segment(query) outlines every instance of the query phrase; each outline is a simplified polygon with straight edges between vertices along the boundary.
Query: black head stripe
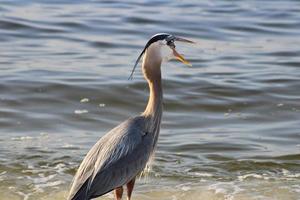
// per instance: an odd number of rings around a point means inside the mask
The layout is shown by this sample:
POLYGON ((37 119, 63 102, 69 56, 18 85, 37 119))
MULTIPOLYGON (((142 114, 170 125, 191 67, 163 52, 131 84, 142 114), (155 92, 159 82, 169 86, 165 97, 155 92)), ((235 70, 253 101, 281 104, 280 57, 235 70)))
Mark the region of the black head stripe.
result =
POLYGON ((165 33, 159 33, 161 34, 157 34, 150 38, 150 39, 147 43, 145 47, 145 49, 149 47, 151 44, 160 40, 166 40, 167 38, 172 36, 172 35, 165 33))

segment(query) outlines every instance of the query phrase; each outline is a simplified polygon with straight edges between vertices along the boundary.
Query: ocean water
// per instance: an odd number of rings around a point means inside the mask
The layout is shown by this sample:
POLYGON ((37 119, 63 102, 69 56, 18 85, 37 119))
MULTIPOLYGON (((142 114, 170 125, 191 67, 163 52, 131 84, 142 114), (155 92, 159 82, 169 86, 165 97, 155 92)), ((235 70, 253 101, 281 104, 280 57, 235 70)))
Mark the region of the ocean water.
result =
MULTIPOLYGON (((195 45, 177 44, 177 48, 194 66, 188 67, 174 60, 163 64, 164 112, 156 156, 151 169, 147 175, 138 179, 133 195, 133 200, 274 200, 300 200, 300 4, 298 0, 275 1, 260 0, 242 1, 169 1, 151 0, 141 1, 88 1, 0 0, 0 200, 65 199, 73 176, 86 153, 101 136, 128 117, 137 115, 143 111, 148 97, 148 90, 139 66, 133 80, 127 80, 134 63, 150 36, 158 32, 167 32, 196 41, 195 45)), ((98 199, 113 199, 112 193, 98 199)))

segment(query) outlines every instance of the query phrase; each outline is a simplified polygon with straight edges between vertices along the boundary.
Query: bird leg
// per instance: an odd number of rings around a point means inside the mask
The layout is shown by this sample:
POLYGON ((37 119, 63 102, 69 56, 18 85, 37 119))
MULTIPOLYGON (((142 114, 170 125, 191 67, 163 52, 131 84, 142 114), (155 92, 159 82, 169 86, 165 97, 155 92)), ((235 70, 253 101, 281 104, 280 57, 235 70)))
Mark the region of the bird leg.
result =
POLYGON ((115 196, 115 199, 117 200, 121 200, 122 198, 123 191, 123 187, 121 186, 122 187, 115 188, 114 192, 115 196))
POLYGON ((131 199, 131 195, 134 187, 135 182, 135 178, 134 178, 126 184, 127 188, 127 200, 130 200, 131 199))

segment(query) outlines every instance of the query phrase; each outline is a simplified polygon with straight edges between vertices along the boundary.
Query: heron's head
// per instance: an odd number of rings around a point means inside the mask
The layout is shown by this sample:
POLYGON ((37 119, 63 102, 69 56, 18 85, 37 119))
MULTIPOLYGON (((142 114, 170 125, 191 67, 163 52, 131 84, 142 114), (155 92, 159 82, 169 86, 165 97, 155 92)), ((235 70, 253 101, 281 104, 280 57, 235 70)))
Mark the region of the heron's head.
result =
POLYGON ((149 56, 143 58, 150 62, 158 62, 160 63, 165 60, 176 59, 187 65, 191 66, 191 64, 180 54, 176 51, 175 41, 176 42, 195 43, 191 41, 180 37, 179 37, 166 33, 160 33, 153 36, 152 36, 145 46, 142 52, 137 59, 129 79, 131 79, 133 75, 135 69, 143 55, 146 54, 149 56))

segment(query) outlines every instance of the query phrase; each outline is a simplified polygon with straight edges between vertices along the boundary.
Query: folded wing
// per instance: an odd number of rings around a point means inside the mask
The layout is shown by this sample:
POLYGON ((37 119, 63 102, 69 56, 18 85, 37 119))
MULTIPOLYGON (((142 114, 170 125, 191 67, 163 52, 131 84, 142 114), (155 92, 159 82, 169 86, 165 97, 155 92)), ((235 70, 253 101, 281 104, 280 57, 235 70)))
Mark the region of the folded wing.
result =
POLYGON ((143 170, 148 160, 153 149, 153 139, 150 135, 145 133, 145 121, 143 117, 137 117, 135 118, 130 118, 113 129, 101 138, 92 148, 88 153, 81 164, 74 178, 68 199, 71 200, 81 200, 94 198, 102 195, 116 188, 125 184, 135 177, 139 172, 143 170))

